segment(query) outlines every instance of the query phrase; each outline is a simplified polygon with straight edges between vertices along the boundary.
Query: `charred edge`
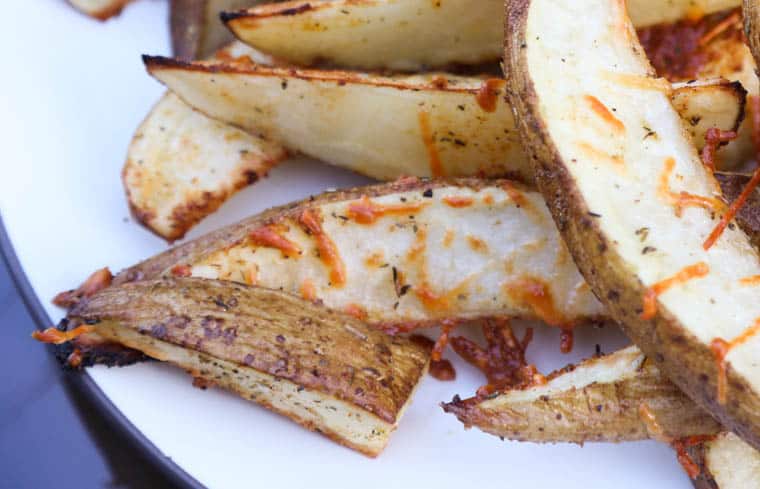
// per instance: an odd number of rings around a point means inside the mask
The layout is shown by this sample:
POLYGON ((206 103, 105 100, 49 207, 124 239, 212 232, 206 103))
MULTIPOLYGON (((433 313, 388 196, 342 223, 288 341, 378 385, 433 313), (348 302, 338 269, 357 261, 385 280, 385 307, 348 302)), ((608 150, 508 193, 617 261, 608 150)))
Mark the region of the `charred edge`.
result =
MULTIPOLYGON (((744 86, 738 81, 733 81, 726 84, 727 87, 735 93, 739 100, 739 115, 732 129, 734 131, 738 131, 745 119, 746 115, 746 106, 748 93, 744 86)), ((729 142, 725 142, 720 145, 725 145, 729 142)))
MULTIPOLYGON (((56 359, 61 365, 64 370, 78 371, 86 367, 97 365, 104 365, 110 367, 120 367, 153 360, 141 352, 112 342, 103 341, 97 343, 90 339, 85 342, 77 338, 69 342, 54 346, 54 354, 56 359), (76 349, 82 362, 76 367, 70 365, 69 359, 76 349)), ((64 318, 56 325, 56 329, 63 331, 68 331, 70 322, 68 318, 64 318)))
POLYGON ((222 22, 230 27, 232 26, 227 25, 231 22, 241 18, 251 17, 253 15, 247 11, 249 10, 243 9, 244 10, 232 11, 223 11, 219 13, 219 18, 222 22))
POLYGON ((240 19, 249 19, 253 20, 271 17, 286 16, 293 16, 312 11, 318 10, 322 7, 327 7, 327 5, 322 6, 314 5, 310 3, 294 4, 294 2, 287 2, 287 6, 264 5, 263 7, 257 7, 249 9, 245 9, 233 12, 221 12, 220 17, 223 23, 231 22, 240 19))
POLYGON ((324 71, 254 65, 216 61, 212 63, 198 63, 169 57, 148 55, 144 54, 142 60, 149 74, 155 76, 155 71, 168 70, 176 70, 215 74, 242 75, 252 75, 266 77, 288 78, 309 81, 335 82, 340 85, 350 84, 391 88, 402 90, 421 90, 475 95, 481 90, 480 86, 469 88, 448 85, 444 87, 430 82, 424 84, 408 83, 387 78, 382 80, 375 80, 359 76, 353 72, 336 70, 324 71))

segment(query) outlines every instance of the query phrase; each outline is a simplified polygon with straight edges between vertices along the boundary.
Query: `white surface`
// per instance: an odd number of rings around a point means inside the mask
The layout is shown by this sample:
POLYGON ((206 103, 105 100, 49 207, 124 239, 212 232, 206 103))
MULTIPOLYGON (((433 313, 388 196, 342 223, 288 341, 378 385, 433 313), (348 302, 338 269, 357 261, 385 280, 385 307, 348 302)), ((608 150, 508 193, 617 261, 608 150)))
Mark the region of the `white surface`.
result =
MULTIPOLYGON (((3 151, 0 184, 0 211, 22 265, 51 318, 58 319, 62 313, 48 303, 56 292, 75 286, 93 270, 108 264, 114 272, 167 247, 129 219, 120 181, 120 171, 131 134, 163 89, 143 72, 140 53, 168 54, 168 38, 165 2, 154 0, 140 0, 116 20, 102 25, 75 13, 61 0, 7 1, 0 39, 6 47, 6 62, 0 82, 0 130, 3 151)), ((601 444, 544 446, 506 442, 475 430, 465 431, 455 417, 443 413, 437 404, 457 394, 468 396, 483 380, 471 368, 458 364, 459 380, 447 384, 427 377, 384 455, 372 461, 225 392, 194 390, 187 375, 162 365, 142 365, 119 369, 92 368, 89 373, 115 404, 160 449, 200 482, 213 487, 426 487, 459 487, 604 488, 687 488, 691 486, 668 446, 651 442, 611 445, 601 444)), ((192 233, 192 237, 255 212, 327 188, 362 182, 361 178, 318 164, 299 162, 276 169, 268 179, 245 191, 192 233)), ((539 327, 537 340, 528 353, 543 369, 554 368, 592 353, 597 341, 608 351, 625 343, 613 328, 582 330, 573 355, 558 354, 558 332, 539 327)))

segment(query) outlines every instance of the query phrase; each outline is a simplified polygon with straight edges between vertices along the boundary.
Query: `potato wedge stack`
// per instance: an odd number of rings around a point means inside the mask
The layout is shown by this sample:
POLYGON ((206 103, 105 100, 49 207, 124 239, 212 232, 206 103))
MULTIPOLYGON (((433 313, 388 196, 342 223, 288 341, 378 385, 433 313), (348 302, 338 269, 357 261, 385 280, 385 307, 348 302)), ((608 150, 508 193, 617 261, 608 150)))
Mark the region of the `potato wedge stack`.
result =
POLYGON ((368 456, 380 454, 432 357, 435 368, 453 326, 485 321, 492 329, 513 319, 537 320, 571 335, 575 326, 616 321, 636 345, 541 376, 524 359, 530 337, 518 342, 505 325, 502 349, 473 347, 454 341, 455 350, 486 373, 489 385, 441 405, 464 424, 504 438, 536 442, 628 441, 652 438, 671 444, 697 487, 760 487, 760 374, 754 361, 760 347, 760 255, 760 196, 753 190, 760 177, 752 161, 760 140, 760 101, 752 51, 757 52, 757 3, 734 0, 671 1, 509 0, 423 2, 418 0, 230 1, 174 1, 171 20, 175 57, 143 56, 147 72, 169 89, 135 133, 122 174, 130 209, 144 227, 171 242, 179 239, 238 190, 257 181, 289 156, 302 155, 388 183, 330 192, 267 211, 165 251, 94 285, 68 293, 69 314, 60 327, 37 335, 57 344, 68 366, 127 363, 148 356, 189 370, 198 385, 216 384, 255 401, 368 456), (497 368, 526 368, 527 382, 492 383, 497 368), (437 324, 444 327, 436 345, 404 334, 437 324), (233 35, 239 39, 203 61, 233 35))

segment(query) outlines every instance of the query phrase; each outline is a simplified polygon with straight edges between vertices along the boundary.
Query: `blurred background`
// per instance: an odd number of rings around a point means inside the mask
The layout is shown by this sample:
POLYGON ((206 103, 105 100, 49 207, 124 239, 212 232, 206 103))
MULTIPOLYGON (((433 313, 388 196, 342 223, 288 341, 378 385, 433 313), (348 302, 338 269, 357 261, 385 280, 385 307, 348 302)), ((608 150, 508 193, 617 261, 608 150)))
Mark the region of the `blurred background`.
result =
POLYGON ((0 358, 0 368, 4 380, 0 385, 0 489, 44 488, 53 487, 60 489, 119 488, 173 488, 178 486, 166 477, 129 437, 123 433, 97 409, 84 385, 72 375, 64 375, 48 347, 39 344, 30 337, 35 325, 12 279, 6 261, 0 260, 0 342, 5 349, 0 358))

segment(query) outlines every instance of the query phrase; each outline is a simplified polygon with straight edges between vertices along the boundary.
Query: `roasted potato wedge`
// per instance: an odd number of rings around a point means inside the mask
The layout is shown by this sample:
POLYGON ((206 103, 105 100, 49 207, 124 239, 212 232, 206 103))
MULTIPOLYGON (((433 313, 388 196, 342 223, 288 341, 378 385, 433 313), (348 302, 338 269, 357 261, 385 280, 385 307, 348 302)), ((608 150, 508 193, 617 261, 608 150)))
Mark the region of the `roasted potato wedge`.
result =
MULTIPOLYGON (((533 180, 532 170, 519 141, 510 107, 504 100, 505 80, 434 75, 390 78, 367 74, 276 68, 251 64, 189 63, 158 57, 144 57, 148 71, 189 104, 211 117, 234 125, 326 162, 382 180, 393 180, 401 175, 430 176, 503 176, 529 182, 533 180)), ((698 141, 702 143, 704 131, 713 126, 728 130, 738 127, 743 115, 744 90, 737 84, 716 81, 681 85, 673 92, 698 141)))
POLYGON ((287 157, 287 152, 280 146, 226 124, 211 119, 192 109, 174 94, 168 92, 158 102, 134 135, 122 173, 127 198, 133 215, 147 228, 169 241, 182 238, 188 230, 203 218, 214 211, 235 192, 265 176, 269 169, 287 157))
POLYGON ((169 250, 118 274, 114 284, 174 275, 188 275, 254 284, 295 293, 340 311, 346 311, 389 331, 401 331, 438 324, 442 319, 463 320, 497 317, 540 319, 560 327, 604 318, 601 306, 584 283, 552 225, 551 219, 539 194, 507 181, 466 180, 452 181, 427 181, 410 178, 391 183, 331 193, 271 210, 169 250))
POLYGON ((386 445, 417 385, 427 370, 429 350, 409 339, 388 336, 349 316, 339 314, 283 292, 228 282, 189 278, 168 278, 107 288, 79 303, 68 315, 69 323, 90 325, 88 333, 142 352, 149 357, 174 364, 189 372, 201 386, 218 385, 281 414, 310 429, 324 434, 335 441, 370 456, 377 456, 386 445))
POLYGON ((723 432, 713 439, 694 446, 689 449, 689 454, 701 469, 698 478, 694 480, 695 489, 740 489, 760 487, 760 453, 731 432, 723 432))
MULTIPOLYGON (((503 33, 503 0, 480 0, 476 6, 469 0, 449 0, 444 3, 425 0, 335 0, 318 2, 291 1, 276 5, 266 4, 243 11, 225 13, 223 19, 238 38, 260 50, 294 64, 309 65, 320 62, 346 67, 369 69, 419 70, 428 67, 439 67, 457 63, 471 64, 498 60, 501 56, 503 33)), ((739 0, 680 0, 664 2, 660 0, 633 0, 628 2, 631 14, 638 26, 669 22, 687 16, 696 16, 738 6, 739 0)))
POLYGON ((263 0, 171 0, 170 7, 170 23, 173 54, 180 59, 193 60, 210 57, 215 51, 233 40, 233 36, 220 20, 220 13, 224 11, 235 10, 254 6, 260 4, 263 0))
POLYGON ((534 162, 538 184, 568 247, 593 290, 627 334, 688 395, 753 446, 760 446, 760 372, 756 359, 760 345, 760 337, 755 335, 760 314, 757 290, 750 277, 760 276, 760 258, 744 232, 732 225, 711 248, 709 238, 725 207, 717 181, 702 163, 668 97, 669 86, 656 77, 639 44, 623 3, 600 0, 512 0, 508 4, 504 69, 510 74, 508 94, 518 116, 521 136, 534 162), (583 16, 583 23, 569 21, 583 16), (652 131, 658 138, 646 137, 652 131))
POLYGON ((720 425, 674 385, 660 372, 653 361, 646 358, 638 348, 632 346, 609 355, 596 357, 555 372, 548 376, 546 384, 533 386, 522 390, 512 390, 486 398, 455 399, 451 402, 442 405, 444 411, 454 414, 467 427, 475 426, 488 433, 508 439, 536 442, 574 442, 609 441, 614 442, 638 440, 653 437, 675 439, 697 435, 714 434, 720 431, 720 425))
MULTIPOLYGON (((125 192, 133 216, 148 229, 170 242, 182 238, 188 230, 209 214, 215 211, 223 202, 240 189, 263 178, 270 168, 287 157, 287 151, 279 145, 210 118, 191 108, 171 92, 167 92, 152 109, 132 138, 122 176, 125 192)), ((214 54, 216 58, 232 62, 240 56, 258 56, 252 49, 235 41, 214 54)))
POLYGON ((120 13, 125 6, 133 0, 67 0, 71 5, 82 13, 99 20, 104 21, 120 13))

